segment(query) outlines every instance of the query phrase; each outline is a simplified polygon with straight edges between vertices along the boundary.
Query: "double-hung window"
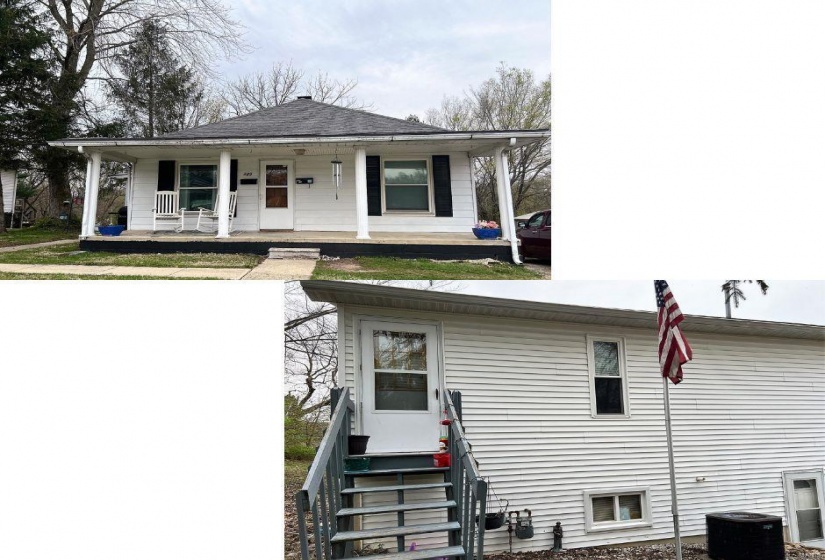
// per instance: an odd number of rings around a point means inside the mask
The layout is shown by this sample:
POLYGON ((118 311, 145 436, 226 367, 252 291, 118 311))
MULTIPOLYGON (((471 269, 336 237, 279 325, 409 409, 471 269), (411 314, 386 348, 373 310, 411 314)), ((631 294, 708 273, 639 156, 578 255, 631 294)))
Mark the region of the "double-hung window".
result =
POLYGON ((627 385, 623 338, 618 338, 587 336, 588 365, 590 377, 591 399, 591 413, 594 417, 601 416, 629 416, 627 393, 627 385))
POLYGON ((425 159, 418 160, 384 160, 383 165, 384 191, 385 210, 389 212, 395 211, 404 212, 430 212, 431 203, 429 162, 425 159))
POLYGON ((197 210, 201 207, 214 210, 217 191, 217 165, 209 164, 181 164, 179 168, 179 185, 180 207, 189 210, 197 210))
POLYGON ((647 488, 641 489, 636 488, 608 491, 585 491, 586 531, 593 531, 618 529, 648 525, 650 524, 650 515, 649 494, 647 488))

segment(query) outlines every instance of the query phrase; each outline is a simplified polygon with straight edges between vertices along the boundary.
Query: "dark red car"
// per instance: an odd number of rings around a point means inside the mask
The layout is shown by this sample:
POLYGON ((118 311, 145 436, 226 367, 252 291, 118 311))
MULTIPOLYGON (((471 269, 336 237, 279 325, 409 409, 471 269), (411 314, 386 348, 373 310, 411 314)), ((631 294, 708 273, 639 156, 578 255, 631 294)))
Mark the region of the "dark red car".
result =
POLYGON ((536 213, 531 216, 524 225, 517 230, 517 236, 520 241, 520 253, 522 257, 551 260, 551 210, 544 210, 536 213))

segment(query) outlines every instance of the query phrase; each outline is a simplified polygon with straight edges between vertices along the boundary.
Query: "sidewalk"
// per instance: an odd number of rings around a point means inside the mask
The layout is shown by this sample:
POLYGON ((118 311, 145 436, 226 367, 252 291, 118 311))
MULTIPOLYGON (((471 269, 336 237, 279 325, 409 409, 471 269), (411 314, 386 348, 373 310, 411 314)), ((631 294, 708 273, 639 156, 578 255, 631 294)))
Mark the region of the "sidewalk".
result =
POLYGON ((8 247, 0 247, 0 253, 12 252, 17 251, 40 248, 43 247, 54 246, 77 243, 77 239, 69 239, 65 240, 61 240, 31 244, 10 246, 8 247))
POLYGON ((162 278, 197 278, 231 280, 297 280, 310 278, 315 266, 315 260, 286 260, 266 259, 254 269, 238 268, 200 268, 115 266, 81 265, 12 264, 0 264, 0 272, 28 274, 53 274, 111 276, 146 276, 162 278))

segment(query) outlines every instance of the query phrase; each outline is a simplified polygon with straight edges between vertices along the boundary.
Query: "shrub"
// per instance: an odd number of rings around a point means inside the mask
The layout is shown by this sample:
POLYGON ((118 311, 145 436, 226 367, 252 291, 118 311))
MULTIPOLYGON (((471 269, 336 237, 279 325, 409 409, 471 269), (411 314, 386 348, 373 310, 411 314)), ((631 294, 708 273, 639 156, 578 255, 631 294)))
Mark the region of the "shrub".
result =
POLYGON ((311 447, 303 445, 291 445, 285 447, 285 459, 292 460, 310 460, 314 459, 316 451, 311 447))

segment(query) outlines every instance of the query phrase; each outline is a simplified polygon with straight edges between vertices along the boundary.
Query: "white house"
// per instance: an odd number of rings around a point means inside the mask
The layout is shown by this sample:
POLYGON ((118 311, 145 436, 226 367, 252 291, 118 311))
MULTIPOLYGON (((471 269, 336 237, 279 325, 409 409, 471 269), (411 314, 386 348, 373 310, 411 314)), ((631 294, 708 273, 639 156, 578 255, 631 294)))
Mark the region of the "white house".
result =
MULTIPOLYGON (((218 212, 216 240, 229 239, 231 230, 251 234, 269 233, 268 239, 297 244, 344 243, 399 245, 432 242, 436 245, 478 244, 470 232, 477 219, 471 157, 493 157, 498 167, 498 192, 510 193, 506 151, 550 137, 549 130, 454 132, 423 124, 330 105, 300 97, 292 102, 230 119, 150 139, 106 138, 63 139, 49 144, 88 154, 87 196, 81 239, 92 240, 101 160, 129 162, 133 165, 133 178, 127 199, 129 240, 159 240, 151 235, 158 192, 176 192, 179 207, 184 209, 183 221, 167 226, 185 232, 195 228, 198 207, 218 212), (339 184, 333 178, 333 161, 341 161, 339 184), (236 209, 230 223, 229 209, 232 192, 236 193, 236 209)), ((502 246, 517 259, 512 203, 510 195, 501 197, 502 223, 507 225, 500 242, 487 243, 486 248, 502 246)), ((263 239, 263 235, 248 236, 248 240, 263 239)))
MULTIPOLYGON (((309 281, 302 284, 311 299, 337 305, 339 336, 339 380, 347 390, 354 433, 369 435, 370 469, 385 469, 387 476, 347 474, 342 492, 362 499, 342 504, 353 512, 354 522, 331 540, 391 536, 416 542, 419 548, 437 547, 436 557, 469 555, 473 552, 443 524, 457 521, 452 530, 466 539, 467 518, 454 472, 407 471, 405 480, 392 469, 432 466, 432 453, 437 450, 447 391, 460 391, 464 435, 480 472, 500 498, 509 500, 509 510, 531 509, 535 536, 528 540, 513 539, 513 550, 551 549, 555 522, 563 524, 565 548, 648 541, 673 538, 661 378, 658 370, 656 313, 521 301, 352 283, 309 281), (419 490, 405 492, 398 506, 398 484, 416 484, 419 490), (443 481, 453 485, 444 497, 443 481), (400 528, 395 516, 406 513, 400 528), (393 491, 376 491, 381 483, 393 491)), ((704 535, 706 514, 736 510, 782 516, 787 540, 825 547, 823 531, 825 452, 825 327, 687 315, 682 325, 695 354, 684 368, 684 381, 670 390, 676 473, 683 537, 704 535)), ((484 532, 485 551, 507 551, 508 533, 503 529, 484 532)), ((497 500, 487 500, 487 512, 499 510, 497 500)), ((460 457, 452 456, 453 471, 460 457)))
POLYGON ((11 213, 13 212, 16 199, 16 194, 17 172, 14 170, 0 170, 0 183, 2 183, 2 194, 4 206, 3 207, 5 213, 11 213))

